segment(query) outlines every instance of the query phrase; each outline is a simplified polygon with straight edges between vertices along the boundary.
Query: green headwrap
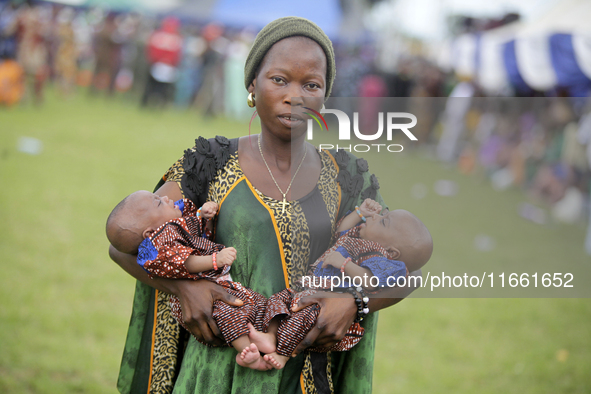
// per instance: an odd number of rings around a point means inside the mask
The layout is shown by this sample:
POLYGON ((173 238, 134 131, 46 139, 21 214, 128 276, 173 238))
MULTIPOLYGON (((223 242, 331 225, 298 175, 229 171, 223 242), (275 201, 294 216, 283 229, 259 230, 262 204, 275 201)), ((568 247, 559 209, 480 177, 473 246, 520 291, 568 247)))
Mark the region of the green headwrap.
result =
POLYGON ((326 85, 325 97, 329 97, 331 92, 332 87, 336 72, 334 51, 330 40, 322 30, 314 23, 306 19, 298 17, 283 17, 272 22, 265 26, 258 34, 248 55, 245 66, 245 87, 248 89, 255 77, 255 73, 265 55, 272 46, 279 41, 285 38, 295 36, 302 36, 310 38, 320 45, 326 56, 327 62, 326 85))

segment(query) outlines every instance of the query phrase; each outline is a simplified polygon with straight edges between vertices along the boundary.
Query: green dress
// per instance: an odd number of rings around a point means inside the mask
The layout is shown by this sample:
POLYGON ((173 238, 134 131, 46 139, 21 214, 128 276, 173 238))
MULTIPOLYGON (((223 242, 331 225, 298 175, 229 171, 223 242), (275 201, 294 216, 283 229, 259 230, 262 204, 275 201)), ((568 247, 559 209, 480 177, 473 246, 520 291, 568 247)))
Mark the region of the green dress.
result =
MULTIPOLYGON (((177 181, 184 195, 196 200, 205 199, 217 202, 220 206, 215 227, 216 242, 237 248, 237 257, 231 269, 232 279, 268 297, 288 287, 297 288, 297 280, 307 273, 309 265, 329 247, 337 220, 368 196, 382 202, 376 178, 368 173, 366 162, 342 151, 337 153, 323 151, 319 153, 322 167, 318 184, 308 195, 296 201, 291 201, 283 214, 281 204, 256 190, 241 171, 237 155, 237 140, 227 141, 217 136, 206 144, 203 139, 170 168, 161 181, 177 181), (209 170, 211 179, 194 177, 195 167, 200 174, 209 170), (219 154, 219 145, 216 140, 223 142, 224 154, 219 154), (197 187, 206 180, 209 188, 197 187)), ((209 347, 201 344, 179 327, 170 313, 167 295, 137 281, 132 315, 117 387, 121 393, 306 393, 370 393, 371 389, 377 313, 370 314, 363 322, 366 333, 362 341, 350 351, 322 353, 305 352, 290 360, 282 370, 256 371, 238 366, 235 361, 236 351, 230 347, 209 347)))

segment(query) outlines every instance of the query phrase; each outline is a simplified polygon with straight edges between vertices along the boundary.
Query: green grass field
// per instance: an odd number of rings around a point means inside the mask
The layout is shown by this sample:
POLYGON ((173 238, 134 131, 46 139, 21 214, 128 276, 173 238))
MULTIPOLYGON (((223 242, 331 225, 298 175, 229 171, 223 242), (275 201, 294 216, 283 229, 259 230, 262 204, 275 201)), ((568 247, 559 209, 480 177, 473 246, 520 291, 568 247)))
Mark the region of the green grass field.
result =
MULTIPOLYGON (((0 110, 0 174, 5 188, 0 195, 1 250, 0 309, 0 393, 113 393, 129 317, 135 281, 108 259, 104 223, 112 207, 125 195, 138 189, 151 189, 164 171, 200 135, 209 137, 219 134, 231 137, 247 134, 247 123, 220 119, 206 120, 189 111, 139 111, 135 102, 81 96, 63 101, 50 93, 47 102, 41 109, 28 106, 0 110), (29 155, 16 150, 21 136, 38 138, 44 144, 40 155, 29 155)), ((485 299, 421 298, 417 295, 381 313, 375 363, 374 393, 591 393, 591 299, 485 299)), ((583 251, 584 226, 578 225, 537 226, 518 217, 516 207, 525 199, 521 191, 496 192, 479 177, 460 176, 454 169, 446 169, 420 154, 402 154, 386 163, 370 163, 382 182, 381 191, 391 207, 408 209, 424 220, 434 236, 435 252, 430 265, 438 267, 453 263, 507 267, 524 260, 560 271, 562 261, 591 265, 591 259, 583 251), (437 178, 457 181, 460 193, 454 198, 443 198, 430 191, 424 199, 413 199, 409 190, 415 182, 431 186, 437 178), (474 249, 474 235, 482 233, 494 238, 497 246, 487 253, 474 249)))

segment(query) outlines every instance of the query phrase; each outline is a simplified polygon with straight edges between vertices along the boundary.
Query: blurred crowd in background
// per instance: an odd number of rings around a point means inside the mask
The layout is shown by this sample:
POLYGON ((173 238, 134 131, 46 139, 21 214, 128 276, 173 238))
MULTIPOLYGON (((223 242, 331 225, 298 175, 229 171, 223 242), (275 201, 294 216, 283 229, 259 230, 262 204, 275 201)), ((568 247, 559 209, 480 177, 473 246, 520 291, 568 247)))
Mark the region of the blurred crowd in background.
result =
POLYGON ((208 115, 223 113, 225 93, 229 98, 233 93, 230 88, 240 89, 240 84, 224 84, 238 69, 232 64, 235 58, 239 64, 244 60, 255 34, 239 30, 225 30, 218 24, 181 24, 179 19, 173 17, 159 18, 141 15, 135 12, 111 12, 96 8, 77 9, 53 3, 21 4, 0 2, 0 49, 4 86, 13 85, 11 91, 2 91, 0 103, 13 105, 22 100, 42 104, 45 84, 52 81, 63 95, 80 94, 80 88, 87 88, 90 94, 110 94, 130 92, 139 97, 143 106, 172 104, 182 107, 197 103, 208 115))
POLYGON ((570 98, 449 98, 435 131, 440 136, 435 139, 436 157, 443 162, 454 163, 462 173, 485 175, 496 190, 504 190, 513 187, 524 189, 532 200, 550 208, 551 217, 542 210, 528 204, 521 207, 520 214, 525 218, 539 224, 545 224, 554 219, 567 223, 581 223, 588 209, 591 174, 589 167, 591 156, 591 107, 574 105, 570 98))
MULTIPOLYGON (((525 203, 518 212, 525 218, 541 225, 553 219, 581 225, 590 212, 591 108, 588 98, 591 86, 585 63, 577 67, 560 62, 581 48, 591 53, 591 47, 576 47, 578 36, 550 33, 549 48, 557 48, 564 56, 556 58, 552 82, 543 81, 526 66, 528 61, 538 62, 533 53, 531 59, 521 53, 530 49, 525 44, 506 35, 520 25, 518 14, 510 13, 495 18, 476 18, 456 16, 448 22, 452 40, 443 55, 430 45, 386 28, 382 31, 367 29, 352 40, 333 37, 338 71, 332 95, 336 97, 408 97, 415 114, 421 121, 416 131, 420 144, 431 147, 440 161, 458 166, 466 174, 485 174, 496 189, 521 188, 547 210, 525 203), (417 98, 450 97, 446 104, 437 105, 417 98)), ((252 111, 247 107, 243 79, 243 65, 258 28, 246 24, 227 26, 215 20, 196 21, 169 15, 141 14, 133 10, 115 12, 95 7, 72 7, 50 2, 0 1, 0 106, 43 105, 45 88, 49 83, 65 98, 82 94, 126 97, 144 107, 172 106, 194 110, 206 116, 224 116, 241 119, 250 117, 252 111)), ((585 248, 591 255, 591 224, 585 248)), ((355 1, 340 1, 341 6, 350 5, 355 1)))

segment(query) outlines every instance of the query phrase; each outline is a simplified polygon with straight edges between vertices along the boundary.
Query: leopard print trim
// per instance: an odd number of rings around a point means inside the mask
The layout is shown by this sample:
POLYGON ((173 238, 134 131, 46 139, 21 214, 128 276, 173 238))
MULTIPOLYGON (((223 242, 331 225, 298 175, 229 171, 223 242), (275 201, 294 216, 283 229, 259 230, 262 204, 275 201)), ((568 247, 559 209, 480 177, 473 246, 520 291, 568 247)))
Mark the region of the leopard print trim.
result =
MULTIPOLYGON (((301 379, 302 389, 303 394, 317 394, 318 392, 314 383, 314 379, 312 371, 312 367, 310 353, 306 353, 301 379)), ((328 351, 326 354, 327 359, 326 374, 329 387, 331 393, 334 393, 334 385, 332 379, 332 352, 328 351)))
POLYGON ((233 153, 228 160, 225 166, 219 170, 217 172, 216 176, 210 185, 208 193, 208 199, 217 203, 220 204, 222 201, 238 180, 244 176, 239 164, 237 153, 233 153))
POLYGON ((290 240, 293 239, 293 254, 291 254, 292 248, 290 248, 290 260, 292 264, 288 264, 288 273, 290 281, 290 288, 294 289, 297 293, 303 290, 299 284, 301 281, 302 276, 306 274, 308 267, 307 265, 308 261, 310 245, 310 236, 308 230, 308 226, 301 205, 295 201, 292 205, 293 218, 291 231, 289 235, 290 240))
POLYGON ((340 188, 337 182, 333 181, 337 179, 339 171, 338 167, 336 163, 329 153, 325 152, 324 159, 326 159, 326 163, 323 162, 323 168, 326 168, 327 173, 326 173, 324 178, 319 182, 318 186, 328 212, 331 222, 331 227, 334 233, 341 198, 340 188))
POLYGON ((317 391, 314 382, 312 371, 312 366, 310 356, 307 352, 305 356, 304 366, 302 372, 303 388, 303 394, 317 394, 317 391))
POLYGON ((327 355, 327 378, 329 385, 331 394, 332 393, 334 393, 334 387, 332 379, 332 359, 331 361, 332 352, 328 351, 326 355, 327 355))
POLYGON ((174 163, 164 175, 163 178, 165 182, 175 182, 177 183, 182 194, 183 198, 186 198, 181 186, 181 180, 185 172, 183 167, 184 159, 183 155, 179 160, 174 163))
MULTIPOLYGON (((301 278, 307 274, 309 269, 308 263, 310 252, 310 236, 307 222, 300 204, 296 201, 293 205, 294 213, 291 236, 293 240, 292 246, 294 251, 293 255, 292 268, 289 272, 291 288, 298 292, 304 290, 301 286, 301 278)), ((338 213, 339 201, 339 189, 338 184, 334 181, 338 174, 338 170, 329 154, 323 151, 320 155, 322 163, 322 168, 319 180, 317 186, 320 192, 328 212, 331 223, 331 228, 334 233, 336 218, 338 213)))
POLYGON ((171 314, 171 310, 169 304, 169 294, 157 291, 157 302, 156 325, 154 331, 153 344, 152 367, 149 393, 165 394, 172 393, 176 376, 176 362, 179 344, 179 337, 180 329, 178 324, 171 314))
POLYGON ((285 209, 284 213, 282 213, 282 205, 280 205, 278 200, 273 199, 263 194, 257 189, 253 187, 258 196, 273 213, 275 218, 283 246, 283 248, 288 276, 288 286, 289 288, 294 281, 295 277, 293 276, 294 266, 294 262, 292 256, 292 242, 290 228, 291 217, 294 215, 294 206, 293 201, 288 201, 288 204, 285 209))

